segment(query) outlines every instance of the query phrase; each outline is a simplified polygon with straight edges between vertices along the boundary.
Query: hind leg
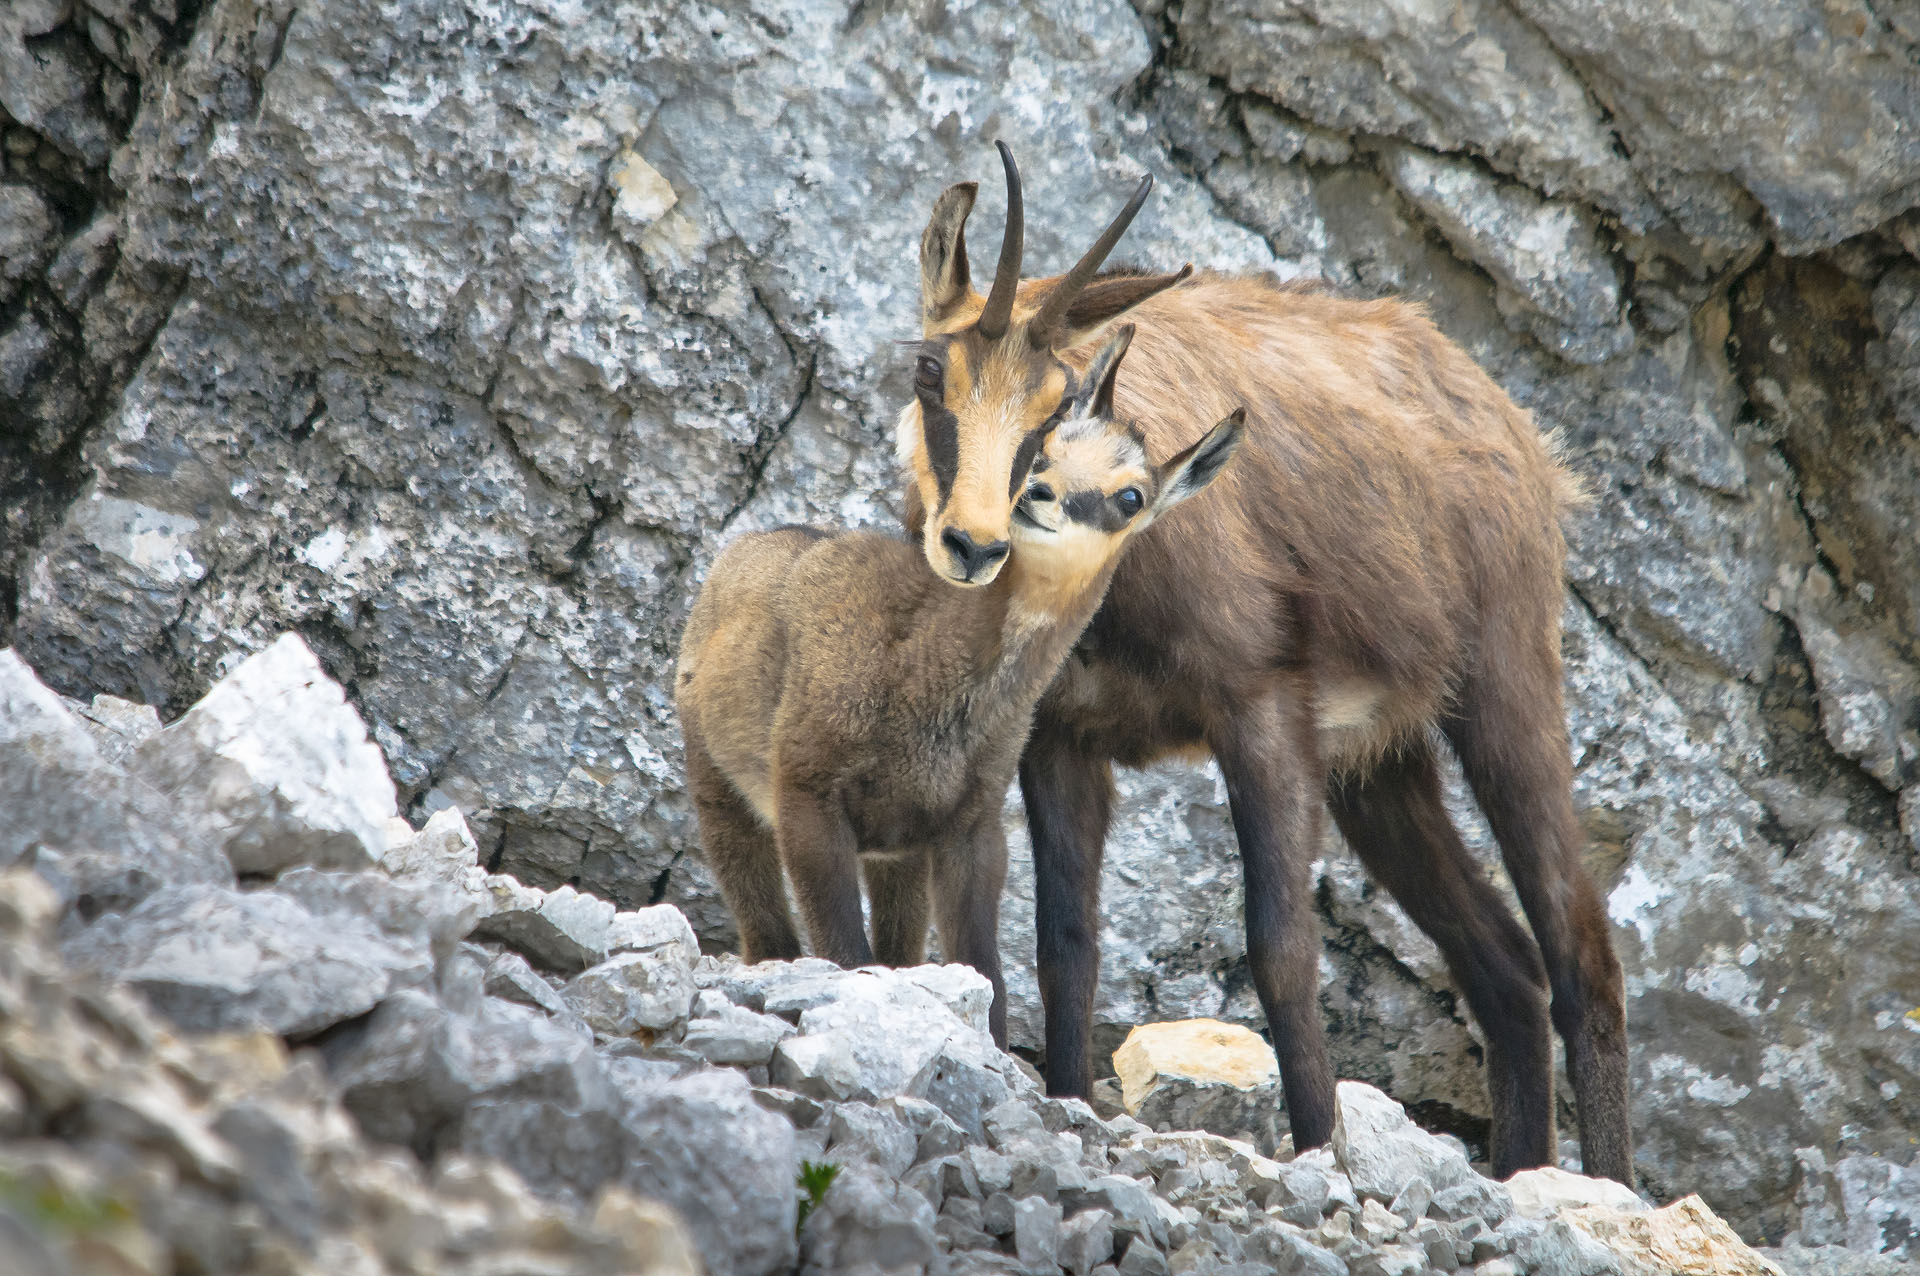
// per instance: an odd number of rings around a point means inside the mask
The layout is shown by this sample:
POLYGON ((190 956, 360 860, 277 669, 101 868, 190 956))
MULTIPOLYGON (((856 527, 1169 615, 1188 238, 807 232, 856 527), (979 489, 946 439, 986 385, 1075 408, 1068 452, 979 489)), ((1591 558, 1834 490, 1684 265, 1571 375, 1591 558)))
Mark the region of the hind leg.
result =
POLYGON ((803 955, 792 921, 774 836, 717 767, 696 733, 688 730, 685 749, 688 788, 695 807, 703 850, 738 928, 746 962, 792 959, 803 955))
POLYGON ((863 856, 862 867, 871 913, 872 942, 876 959, 884 965, 897 968, 921 964, 925 959, 930 911, 929 896, 929 860, 925 852, 917 850, 892 856, 863 856))
POLYGON ((1388 756, 1363 776, 1342 778, 1329 786, 1329 803, 1341 832, 1375 879, 1439 946, 1488 1042, 1488 1080, 1493 1109, 1491 1160, 1496 1178, 1553 1162, 1552 1057, 1544 972, 1535 945, 1467 852, 1443 804, 1441 783, 1432 747, 1421 739, 1388 756))
POLYGON ((1526 650, 1490 650, 1482 668, 1503 671, 1499 681, 1484 676, 1466 689, 1459 712, 1447 728, 1472 791, 1493 832, 1544 959, 1552 997, 1552 1022, 1565 1044, 1586 1173, 1633 1183, 1623 978, 1603 900, 1580 856, 1584 840, 1572 806, 1570 750, 1560 692, 1561 676, 1556 642, 1526 650))

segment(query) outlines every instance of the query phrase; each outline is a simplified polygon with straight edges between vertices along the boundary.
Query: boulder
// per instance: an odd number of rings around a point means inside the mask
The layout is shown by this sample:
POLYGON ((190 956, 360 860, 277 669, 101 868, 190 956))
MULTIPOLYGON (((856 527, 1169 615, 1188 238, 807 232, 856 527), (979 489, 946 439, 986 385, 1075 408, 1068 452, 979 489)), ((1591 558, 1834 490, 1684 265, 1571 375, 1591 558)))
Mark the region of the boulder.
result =
POLYGON ((1285 1130, 1284 1098, 1278 1083, 1278 1065, 1272 1049, 1260 1036, 1243 1026, 1199 1019, 1142 1025, 1134 1029, 1112 1059, 1122 1087, 1122 1101, 1129 1115, 1160 1130, 1203 1130, 1229 1135, 1251 1132, 1270 1150, 1285 1130))
POLYGON ((935 1212, 923 1196, 861 1162, 844 1167, 808 1216, 801 1237, 801 1272, 807 1276, 825 1276, 845 1272, 923 1273, 936 1270, 940 1257, 935 1231, 935 1212))
POLYGON ((126 982, 179 1028, 200 1033, 263 1027, 299 1039, 368 1012, 394 992, 425 983, 434 972, 430 936, 411 928, 388 931, 353 907, 335 905, 316 892, 311 903, 279 891, 245 891, 205 884, 165 887, 150 894, 128 913, 114 915, 75 934, 63 947, 68 961, 77 967, 126 982))
MULTIPOLYGON (((1593 1178, 1553 1167, 1543 1167, 1516 1173, 1503 1182, 1511 1200, 1513 1210, 1528 1217, 1547 1217, 1573 1208, 1602 1207, 1616 1211, 1646 1210, 1650 1208, 1632 1189, 1612 1180, 1593 1178)), ((1497 1226, 1499 1219, 1488 1219, 1497 1226)))
POLYGON ((1695 1194, 1663 1207, 1650 1210, 1636 1200, 1636 1208, 1618 1209, 1602 1204, 1566 1208, 1559 1216, 1636 1265, 1628 1270, 1648 1270, 1668 1276, 1782 1276, 1781 1268, 1751 1248, 1695 1194))
POLYGON ((10 650, 0 650, 0 867, 32 855, 85 921, 104 912, 128 910, 163 884, 229 885, 234 874, 216 845, 164 795, 126 772, 104 752, 86 725, 10 650))
POLYGON ((1414 1179, 1421 1179, 1435 1192, 1466 1182, 1473 1175, 1465 1155, 1455 1146, 1419 1128, 1408 1118, 1403 1107, 1375 1088, 1356 1081, 1337 1082, 1335 1118, 1331 1144, 1337 1162, 1361 1197, 1391 1203, 1414 1179))
POLYGON ((510 876, 495 874, 484 879, 489 902, 472 935, 511 946, 542 967, 562 973, 578 972, 605 959, 615 910, 611 904, 566 885, 549 892, 525 886, 510 876))
POLYGON ((273 875, 297 866, 350 869, 375 865, 386 852, 386 822, 395 812, 394 790, 379 749, 368 738, 363 721, 299 636, 288 633, 237 665, 180 719, 142 742, 130 755, 133 774, 169 796, 183 819, 206 827, 239 873, 273 875))
POLYGON ((688 951, 676 942, 642 952, 623 952, 580 973, 562 989, 562 998, 570 1009, 602 1036, 625 1037, 641 1032, 662 1032, 686 1021, 696 993, 688 951))

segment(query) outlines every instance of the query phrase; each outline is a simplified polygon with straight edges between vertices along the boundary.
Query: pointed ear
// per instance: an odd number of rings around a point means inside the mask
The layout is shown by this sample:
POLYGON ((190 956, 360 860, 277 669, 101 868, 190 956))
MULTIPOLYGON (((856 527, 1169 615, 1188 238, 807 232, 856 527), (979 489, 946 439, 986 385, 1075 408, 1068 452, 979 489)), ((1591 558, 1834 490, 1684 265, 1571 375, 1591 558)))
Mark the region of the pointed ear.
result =
POLYGON ((1161 469, 1161 482, 1153 511, 1156 518, 1175 505, 1205 489, 1224 469, 1243 441, 1245 408, 1237 408, 1197 442, 1168 461, 1161 469))
POLYGON ((923 327, 929 334, 970 292, 970 273, 964 241, 964 226, 977 197, 977 183, 965 182, 948 187, 937 200, 921 239, 921 282, 923 327))
POLYGON ((1125 276, 1093 281, 1086 287, 1068 308, 1053 342, 1055 348, 1068 348, 1086 339, 1098 329, 1144 301, 1186 280, 1194 272, 1190 263, 1171 275, 1125 276))
POLYGON ((1127 324, 1117 329, 1103 346, 1088 369, 1076 393, 1076 404, 1084 414, 1107 419, 1112 417, 1115 385, 1120 364, 1135 333, 1135 325, 1127 324))

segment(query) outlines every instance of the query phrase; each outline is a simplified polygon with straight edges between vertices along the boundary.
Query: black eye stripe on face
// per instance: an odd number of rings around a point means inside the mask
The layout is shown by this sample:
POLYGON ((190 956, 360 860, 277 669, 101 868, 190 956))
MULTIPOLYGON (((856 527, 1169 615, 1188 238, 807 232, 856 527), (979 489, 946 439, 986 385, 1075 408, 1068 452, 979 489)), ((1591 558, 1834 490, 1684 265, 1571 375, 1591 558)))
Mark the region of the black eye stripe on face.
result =
POLYGON ((923 431, 930 466, 935 477, 942 507, 950 494, 958 471, 958 417, 943 405, 923 397, 921 404, 923 431))
POLYGON ((1132 517, 1117 509, 1110 495, 1096 490, 1072 492, 1064 497, 1061 503, 1066 519, 1109 534, 1119 532, 1132 521, 1132 517))
POLYGON ((1009 500, 1015 497, 1035 465, 1037 454, 1045 439, 1046 426, 1028 433, 1019 446, 1011 468, 1008 492, 1009 500))

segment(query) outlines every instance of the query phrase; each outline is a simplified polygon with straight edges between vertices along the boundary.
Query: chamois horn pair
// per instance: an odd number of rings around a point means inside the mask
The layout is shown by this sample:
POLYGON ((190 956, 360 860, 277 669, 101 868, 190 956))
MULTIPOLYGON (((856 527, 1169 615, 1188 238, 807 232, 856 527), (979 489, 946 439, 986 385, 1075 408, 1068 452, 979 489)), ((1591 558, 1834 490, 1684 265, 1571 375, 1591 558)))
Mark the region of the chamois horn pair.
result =
MULTIPOLYGON (((1154 183, 1150 173, 1098 239, 1050 292, 1027 327, 1028 340, 1037 350, 1049 348, 1072 302, 1096 274, 1147 198, 1154 183)), ((1024 227, 1022 191, 1018 169, 1006 143, 995 141, 1005 170, 1007 189, 1006 222, 993 285, 976 326, 982 337, 997 341, 1008 330, 1022 266, 1024 227)))

